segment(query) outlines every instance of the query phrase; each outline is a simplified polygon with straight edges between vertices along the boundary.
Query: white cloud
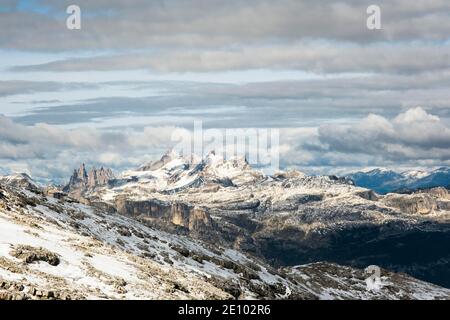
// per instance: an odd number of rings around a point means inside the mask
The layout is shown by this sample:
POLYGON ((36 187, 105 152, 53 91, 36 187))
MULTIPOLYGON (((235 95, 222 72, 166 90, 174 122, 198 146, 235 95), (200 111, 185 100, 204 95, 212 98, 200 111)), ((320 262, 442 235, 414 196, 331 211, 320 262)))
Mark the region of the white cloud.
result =
POLYGON ((110 166, 114 168, 121 168, 129 166, 136 166, 159 155, 172 146, 171 133, 174 128, 166 127, 158 127, 146 128, 142 131, 102 131, 91 128, 80 128, 69 130, 46 124, 38 124, 31 126, 20 125, 5 116, 0 116, 0 166, 14 172, 19 168, 27 168, 27 171, 38 177, 47 178, 64 179, 71 172, 72 168, 83 162, 98 165, 110 166))
MULTIPOLYGON (((430 166, 450 164, 450 128, 438 117, 428 113, 420 106, 408 110, 391 119, 379 115, 371 114, 356 123, 350 124, 329 124, 318 127, 300 128, 280 128, 280 160, 282 167, 295 167, 306 168, 310 171, 319 170, 323 172, 342 171, 342 167, 375 166, 430 166)), ((175 127, 148 127, 134 130, 130 129, 104 130, 89 128, 66 129, 46 124, 38 124, 30 126, 21 125, 4 116, 0 116, 0 167, 11 170, 24 169, 36 177, 60 180, 66 179, 74 167, 82 163, 111 167, 117 170, 134 167, 156 158, 177 143, 171 139, 175 127)), ((192 134, 188 129, 180 129, 187 134, 192 134)))
POLYGON ((319 128, 319 140, 327 152, 368 155, 378 157, 388 161, 396 161, 400 162, 431 159, 438 161, 450 161, 450 128, 436 116, 429 114, 421 107, 417 107, 408 110, 391 120, 375 115, 370 115, 354 125, 326 125, 319 128))

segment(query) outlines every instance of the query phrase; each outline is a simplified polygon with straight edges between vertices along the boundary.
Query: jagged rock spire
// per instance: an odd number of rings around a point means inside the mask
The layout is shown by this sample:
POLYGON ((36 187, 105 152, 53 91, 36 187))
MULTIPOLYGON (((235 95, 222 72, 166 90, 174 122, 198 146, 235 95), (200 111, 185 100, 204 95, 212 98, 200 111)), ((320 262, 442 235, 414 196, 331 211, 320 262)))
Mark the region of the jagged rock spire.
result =
POLYGON ((106 169, 102 166, 98 171, 94 165, 88 173, 84 162, 79 168, 74 170, 73 174, 70 179, 69 183, 64 187, 64 191, 69 192, 76 190, 85 191, 89 189, 94 189, 97 187, 106 185, 109 181, 115 178, 113 173, 111 169, 106 169))

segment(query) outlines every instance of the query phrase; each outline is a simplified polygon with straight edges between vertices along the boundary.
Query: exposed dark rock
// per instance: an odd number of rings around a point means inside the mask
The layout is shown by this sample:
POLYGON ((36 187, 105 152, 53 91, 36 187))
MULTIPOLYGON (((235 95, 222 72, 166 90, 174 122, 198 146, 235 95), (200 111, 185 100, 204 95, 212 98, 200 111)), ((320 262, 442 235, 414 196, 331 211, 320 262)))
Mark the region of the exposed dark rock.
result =
POLYGON ((365 190, 367 191, 362 191, 357 193, 357 195, 364 199, 372 201, 378 201, 379 199, 379 198, 375 192, 371 190, 365 190))
POLYGON ((242 200, 224 203, 221 204, 221 209, 224 210, 232 211, 247 210, 254 210, 258 208, 260 204, 260 200, 256 199, 251 199, 253 200, 248 200, 242 201, 242 200))
POLYGON ((31 246, 25 245, 19 245, 12 250, 10 254, 15 257, 22 260, 28 264, 38 261, 43 261, 48 263, 53 266, 59 265, 60 261, 58 255, 47 250, 43 248, 36 248, 31 246))
POLYGON ((190 255, 190 251, 187 249, 183 247, 174 245, 172 246, 171 247, 171 248, 179 253, 183 256, 185 257, 189 257, 190 255))

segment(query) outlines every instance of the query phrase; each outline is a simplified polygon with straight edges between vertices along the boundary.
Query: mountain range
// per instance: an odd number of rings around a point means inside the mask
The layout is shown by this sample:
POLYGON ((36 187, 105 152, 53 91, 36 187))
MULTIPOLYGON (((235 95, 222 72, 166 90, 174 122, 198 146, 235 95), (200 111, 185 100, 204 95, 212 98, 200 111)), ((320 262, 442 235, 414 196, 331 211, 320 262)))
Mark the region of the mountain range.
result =
POLYGON ((63 201, 19 187, 12 187, 0 182, 0 299, 66 300, 77 299, 450 299, 450 290, 418 280, 406 275, 382 270, 382 290, 367 290, 366 279, 369 275, 363 270, 322 262, 293 267, 275 268, 256 258, 217 244, 211 244, 150 227, 134 219, 115 213, 110 213, 72 201, 63 201))
POLYGON ((384 195, 356 185, 351 179, 332 176, 309 176, 296 170, 267 175, 251 167, 244 158, 225 159, 213 152, 204 157, 184 157, 169 151, 161 159, 115 175, 106 168, 86 170, 85 164, 75 171, 65 187, 39 186, 27 175, 0 177, 0 218, 4 229, 0 234, 1 251, 0 276, 11 290, 0 289, 0 293, 12 298, 124 298, 161 299, 182 298, 205 299, 247 298, 266 299, 450 299, 450 275, 450 196, 447 190, 439 187, 402 194, 393 193, 384 195), (363 270, 372 264, 381 267, 384 288, 374 292, 366 288, 367 273, 363 270))
POLYGON ((346 177, 352 180, 358 186, 371 189, 381 194, 385 194, 391 192, 408 192, 435 187, 450 187, 450 168, 444 167, 428 171, 422 170, 412 170, 399 172, 392 170, 378 168, 368 171, 360 171, 348 174, 346 177))
POLYGON ((298 171, 290 171, 267 175, 251 167, 244 158, 224 159, 212 152, 203 158, 189 156, 183 157, 170 151, 159 160, 119 174, 106 185, 80 189, 75 186, 68 185, 68 195, 83 203, 144 221, 148 225, 171 232, 186 235, 206 242, 224 245, 258 257, 277 267, 288 266, 326 261, 362 268, 372 264, 377 264, 395 271, 406 272, 421 279, 450 287, 450 251, 444 243, 450 242, 449 223, 449 196, 446 188, 434 188, 406 194, 379 194, 369 189, 356 186, 351 179, 332 176, 310 176, 298 171), (411 254, 420 249, 421 255, 411 254))

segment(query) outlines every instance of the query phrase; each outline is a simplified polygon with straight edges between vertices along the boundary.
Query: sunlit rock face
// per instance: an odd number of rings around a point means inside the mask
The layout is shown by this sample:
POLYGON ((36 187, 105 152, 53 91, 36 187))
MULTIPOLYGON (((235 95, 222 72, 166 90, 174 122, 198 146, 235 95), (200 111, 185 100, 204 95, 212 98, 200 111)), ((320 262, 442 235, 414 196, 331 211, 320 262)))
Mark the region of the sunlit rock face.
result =
POLYGON ((387 205, 398 209, 402 212, 409 214, 425 214, 423 215, 434 213, 438 208, 437 202, 436 198, 430 195, 426 194, 402 195, 395 195, 389 194, 384 198, 383 202, 387 205))
POLYGON ((190 206, 183 203, 172 203, 156 200, 130 201, 123 197, 121 197, 115 200, 115 207, 118 213, 132 217, 151 220, 158 219, 169 224, 169 223, 186 228, 191 231, 194 231, 207 226, 211 226, 211 219, 208 213, 205 209, 190 206))

